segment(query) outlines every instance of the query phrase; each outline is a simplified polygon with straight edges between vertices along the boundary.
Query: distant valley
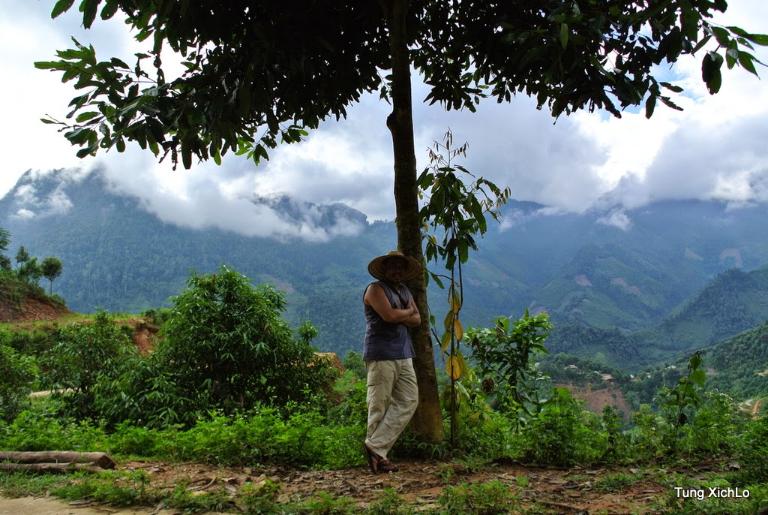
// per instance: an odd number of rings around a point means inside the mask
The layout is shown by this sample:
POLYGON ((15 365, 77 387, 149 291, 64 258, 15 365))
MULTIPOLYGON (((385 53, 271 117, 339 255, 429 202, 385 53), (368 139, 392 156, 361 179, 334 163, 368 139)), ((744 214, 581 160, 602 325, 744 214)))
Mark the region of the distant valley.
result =
MULTIPOLYGON (((549 311, 557 328, 549 344, 553 351, 562 351, 629 369, 656 363, 692 348, 705 346, 756 326, 768 318, 768 237, 764 229, 768 205, 735 208, 719 202, 670 201, 628 210, 609 205, 580 214, 558 212, 536 203, 511 201, 505 208, 503 224, 492 225, 465 269, 466 297, 464 316, 466 325, 488 325, 498 315, 519 316, 524 309, 549 311)), ((359 349, 363 331, 361 294, 368 281, 367 261, 395 246, 394 224, 387 222, 369 223, 364 214, 341 204, 321 206, 293 201, 287 197, 251 200, 271 208, 284 223, 312 224, 329 235, 325 240, 279 239, 247 236, 217 228, 192 229, 166 223, 149 212, 139 199, 113 190, 98 171, 85 176, 62 170, 45 174, 26 174, 0 202, 0 225, 12 232, 11 256, 21 244, 39 256, 56 255, 64 261, 64 272, 54 287, 73 310, 91 312, 99 308, 133 312, 168 304, 169 297, 180 292, 191 271, 210 272, 227 263, 257 282, 269 282, 287 293, 287 318, 295 325, 309 319, 320 329, 315 343, 321 348, 342 353, 359 349)), ((431 286, 430 305, 441 315, 444 293, 431 286)))

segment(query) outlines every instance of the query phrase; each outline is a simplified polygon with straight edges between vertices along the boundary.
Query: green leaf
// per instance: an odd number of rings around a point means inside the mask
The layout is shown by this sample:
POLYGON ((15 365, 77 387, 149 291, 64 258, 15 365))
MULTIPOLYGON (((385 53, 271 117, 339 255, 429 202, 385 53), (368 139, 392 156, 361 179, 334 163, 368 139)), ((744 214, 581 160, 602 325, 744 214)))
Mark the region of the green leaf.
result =
POLYGON ((668 82, 661 82, 660 85, 665 88, 676 93, 680 93, 684 91, 682 87, 675 85, 672 84, 668 82))
POLYGON ((83 26, 87 29, 91 27, 96 16, 100 0, 83 0, 80 6, 80 11, 83 12, 83 26))
POLYGON ((74 2, 74 0, 58 0, 53 9, 51 13, 51 18, 55 18, 70 9, 74 2))
POLYGON ((645 115, 649 120, 652 116, 656 105, 657 95, 652 94, 648 98, 646 102, 645 109, 645 115))
POLYGON ((756 44, 763 46, 768 46, 768 34, 748 34, 743 36, 748 40, 756 44))
POLYGON ((560 38, 561 44, 564 50, 567 47, 569 38, 569 27, 567 23, 562 23, 560 27, 560 38))
POLYGON ((182 149, 181 149, 183 165, 185 169, 190 169, 192 164, 192 153, 190 148, 188 144, 182 144, 182 149))
POLYGON ((745 69, 756 76, 758 75, 753 62, 754 56, 753 56, 747 52, 743 51, 738 51, 738 60, 740 65, 745 69))
POLYGON ((106 20, 112 18, 117 11, 119 5, 117 0, 107 0, 105 5, 100 14, 102 20, 106 20))
POLYGON ((729 47, 730 41, 729 34, 727 30, 721 27, 712 27, 712 32, 716 39, 719 44, 724 47, 729 47))
POLYGON ((83 112, 85 113, 81 113, 77 116, 75 122, 80 123, 87 121, 96 117, 100 115, 100 113, 98 112, 83 112))
POLYGON ((702 78, 706 84, 711 95, 719 91, 722 81, 720 69, 723 62, 723 57, 716 52, 711 51, 706 54, 702 61, 702 78))

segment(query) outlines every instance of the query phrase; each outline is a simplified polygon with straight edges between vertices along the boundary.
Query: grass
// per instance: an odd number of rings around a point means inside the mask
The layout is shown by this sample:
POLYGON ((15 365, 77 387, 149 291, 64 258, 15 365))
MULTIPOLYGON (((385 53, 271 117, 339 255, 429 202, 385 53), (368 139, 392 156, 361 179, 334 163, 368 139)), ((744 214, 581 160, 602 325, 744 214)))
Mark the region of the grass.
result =
POLYGON ((594 485, 594 489, 601 492, 615 492, 620 491, 633 484, 643 479, 643 474, 629 474, 621 472, 616 473, 610 473, 603 476, 596 480, 594 485))

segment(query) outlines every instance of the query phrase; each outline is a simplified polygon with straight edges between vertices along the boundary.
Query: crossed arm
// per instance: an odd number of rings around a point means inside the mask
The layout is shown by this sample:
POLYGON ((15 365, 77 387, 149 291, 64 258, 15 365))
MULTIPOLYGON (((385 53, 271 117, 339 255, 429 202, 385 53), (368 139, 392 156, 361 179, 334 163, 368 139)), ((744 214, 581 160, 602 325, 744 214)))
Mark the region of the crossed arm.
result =
POLYGON ((392 307, 382 288, 374 284, 367 289, 364 298, 364 302, 369 305, 387 322, 397 324, 403 324, 409 327, 415 327, 421 324, 420 314, 413 299, 410 299, 409 306, 405 309, 397 309, 392 307))

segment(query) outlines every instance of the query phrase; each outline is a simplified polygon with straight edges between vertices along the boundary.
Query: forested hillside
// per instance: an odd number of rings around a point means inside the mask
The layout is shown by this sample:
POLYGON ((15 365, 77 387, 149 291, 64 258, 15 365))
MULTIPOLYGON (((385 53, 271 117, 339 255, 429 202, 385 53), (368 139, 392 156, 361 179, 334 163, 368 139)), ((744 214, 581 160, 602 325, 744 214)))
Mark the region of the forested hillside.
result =
MULTIPOLYGON (((749 271, 768 263, 768 245, 762 225, 768 214, 764 205, 733 209, 722 203, 689 201, 654 204, 630 211, 618 211, 614 205, 580 214, 559 213, 536 203, 511 201, 505 208, 501 225, 493 225, 465 269, 466 302, 462 313, 467 325, 490 325, 497 315, 519 316, 525 308, 549 310, 556 327, 550 344, 557 350, 591 358, 596 356, 616 365, 640 366, 660 356, 648 354, 649 332, 662 322, 679 341, 663 341, 662 355, 680 348, 704 344, 755 325, 766 306, 738 292, 726 297, 729 302, 689 301, 719 273, 735 266, 749 271), (724 310, 727 323, 714 323, 702 303, 724 310), (622 224, 615 224, 616 212, 623 212, 622 224), (676 318, 664 321, 678 307, 676 318), (740 304, 749 303, 742 316, 740 304)), ((44 174, 28 172, 0 202, 0 224, 12 232, 11 252, 22 244, 44 255, 58 255, 67 264, 55 288, 75 311, 92 312, 98 308, 136 312, 164 305, 182 289, 190 271, 211 272, 226 262, 258 282, 268 282, 287 292, 287 318, 294 326, 309 318, 319 328, 317 346, 342 353, 359 347, 363 329, 360 306, 362 290, 370 279, 365 269, 370 258, 395 247, 395 232, 392 222, 369 222, 364 214, 340 204, 320 206, 296 202, 288 198, 252 199, 273 209, 286 224, 311 224, 327 238, 310 242, 296 237, 279 239, 255 237, 217 228, 182 227, 159 220, 140 199, 113 190, 98 170, 89 175, 67 170, 44 174)), ((736 271, 715 281, 734 292, 742 288, 740 281, 755 294, 752 275, 736 271)), ((432 285, 432 309, 442 310, 442 293, 432 285)))

